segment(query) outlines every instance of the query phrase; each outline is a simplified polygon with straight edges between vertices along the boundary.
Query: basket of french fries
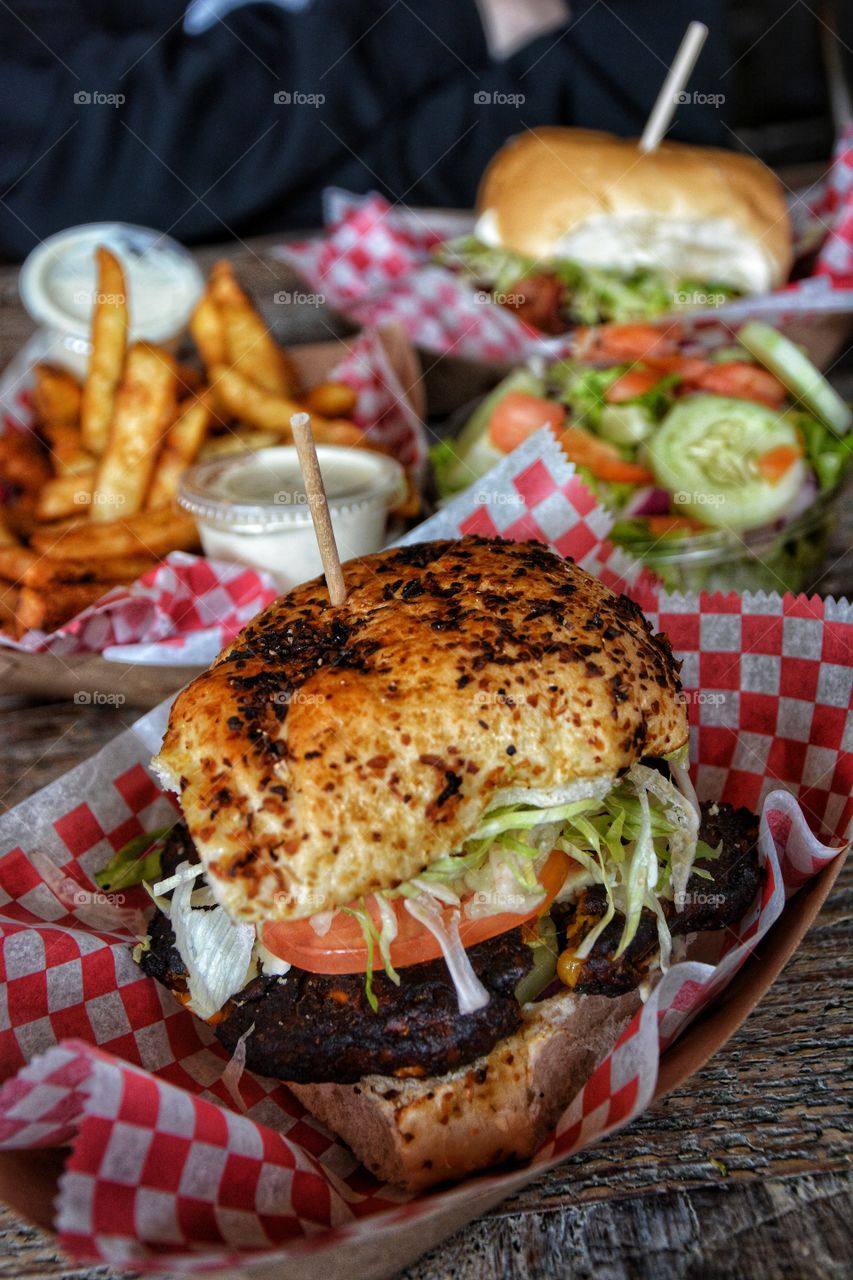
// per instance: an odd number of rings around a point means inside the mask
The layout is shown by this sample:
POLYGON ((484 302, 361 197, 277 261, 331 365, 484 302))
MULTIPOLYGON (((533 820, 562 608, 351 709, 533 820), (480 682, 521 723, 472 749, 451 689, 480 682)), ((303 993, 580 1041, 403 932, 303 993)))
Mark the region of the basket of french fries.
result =
MULTIPOLYGON (((392 514, 413 517, 420 508, 418 485, 426 453, 417 392, 417 370, 411 350, 398 332, 364 333, 344 345, 336 342, 283 350, 226 261, 217 262, 191 318, 186 344, 177 355, 148 341, 128 342, 131 301, 120 258, 103 245, 96 250, 97 286, 91 320, 91 354, 83 381, 70 370, 40 358, 38 334, 7 371, 0 386, 5 428, 0 440, 0 654, 15 683, 31 688, 35 671, 41 689, 50 654, 100 659, 106 640, 180 642, 179 625, 172 636, 147 629, 138 609, 110 628, 85 626, 88 617, 125 608, 138 591, 161 589, 157 574, 164 560, 184 566, 200 549, 195 520, 175 503, 182 476, 193 464, 219 456, 291 443, 290 416, 308 411, 317 443, 391 453, 406 468, 407 490, 392 514)), ((271 588, 261 575, 243 610, 265 603, 271 588)), ((164 671, 188 661, 179 651, 154 658, 164 671)), ((152 697, 177 684, 175 677, 155 683, 152 697)))

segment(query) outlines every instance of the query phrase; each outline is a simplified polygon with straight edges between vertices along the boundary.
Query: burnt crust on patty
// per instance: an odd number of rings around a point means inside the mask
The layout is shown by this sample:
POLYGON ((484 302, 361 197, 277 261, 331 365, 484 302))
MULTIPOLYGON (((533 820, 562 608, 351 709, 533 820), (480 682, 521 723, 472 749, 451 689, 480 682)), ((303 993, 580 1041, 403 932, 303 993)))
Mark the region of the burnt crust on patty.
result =
POLYGON ((334 1081, 347 1084, 372 1073, 408 1078, 442 1075, 485 1054, 521 1026, 521 1010, 513 990, 532 965, 532 953, 518 929, 471 948, 468 954, 475 972, 490 994, 489 1004, 470 1014, 460 1016, 455 988, 442 958, 401 969, 399 988, 381 971, 374 973, 373 990, 379 1005, 375 1013, 367 1002, 364 974, 318 975, 293 969, 283 978, 260 976, 235 997, 228 1017, 214 1029, 222 1044, 233 1050, 240 1035, 255 1026, 246 1043, 246 1064, 256 1072, 300 1083, 334 1081))
MULTIPOLYGON (((523 1017, 513 991, 533 965, 532 952, 519 928, 472 947, 468 953, 475 972, 491 994, 489 1004, 472 1014, 459 1014, 455 989, 443 959, 401 968, 399 988, 378 968, 372 984, 379 1005, 375 1013, 367 1002, 364 974, 320 975, 293 968, 283 977, 260 974, 229 1002, 212 1028, 220 1042, 231 1052, 246 1031, 246 1064, 256 1073, 299 1083, 352 1083, 370 1073, 414 1079, 444 1074, 479 1058, 520 1027, 523 1017)), ((695 864, 713 879, 691 874, 681 911, 665 903, 671 933, 678 935, 735 925, 746 913, 765 878, 757 853, 758 820, 747 809, 703 804, 700 837, 713 849, 722 842, 720 857, 695 864)), ((572 988, 576 993, 617 997, 638 987, 646 979, 659 944, 654 913, 644 910, 636 936, 621 958, 615 958, 624 921, 617 915, 598 940, 572 988)), ((139 957, 142 969, 179 996, 185 991, 186 972, 168 918, 158 909, 150 925, 148 949, 139 957)), ((598 886, 583 891, 574 903, 551 906, 561 950, 578 942, 607 909, 605 892, 598 886)), ((179 824, 167 839, 162 862, 163 877, 173 873, 180 862, 198 860, 185 828, 179 824)))

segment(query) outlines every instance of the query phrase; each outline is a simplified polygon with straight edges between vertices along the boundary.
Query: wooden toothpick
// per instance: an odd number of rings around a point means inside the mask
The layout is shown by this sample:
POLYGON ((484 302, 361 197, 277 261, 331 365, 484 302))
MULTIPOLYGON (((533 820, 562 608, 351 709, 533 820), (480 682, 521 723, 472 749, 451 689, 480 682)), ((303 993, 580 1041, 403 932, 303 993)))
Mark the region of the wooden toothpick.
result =
POLYGON ((299 460, 331 604, 335 608, 342 606, 346 598, 346 588, 328 506, 325 489, 308 413, 298 413, 291 416, 290 423, 299 460))
POLYGON ((662 86, 639 142, 639 151, 646 153, 656 150, 668 130, 677 105, 688 81, 708 34, 708 27, 698 21, 692 21, 688 26, 672 64, 662 86))

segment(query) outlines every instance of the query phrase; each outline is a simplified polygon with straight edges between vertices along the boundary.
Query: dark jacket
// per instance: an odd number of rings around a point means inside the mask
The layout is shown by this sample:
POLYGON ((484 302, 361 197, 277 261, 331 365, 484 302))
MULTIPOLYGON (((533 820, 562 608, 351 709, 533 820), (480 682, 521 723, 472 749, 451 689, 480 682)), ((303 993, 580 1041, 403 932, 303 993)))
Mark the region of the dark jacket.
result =
MULTIPOLYGON (((529 125, 570 122, 630 134, 640 130, 686 23, 681 0, 612 0, 611 6, 575 2, 567 28, 541 37, 501 64, 490 61, 475 0, 317 0, 299 11, 262 3, 238 7, 197 35, 185 31, 183 0, 18 0, 0 10, 0 253, 18 258, 53 231, 79 222, 115 218, 151 225, 193 243, 318 224, 322 189, 332 183, 356 191, 379 190, 393 200, 416 204, 470 206, 480 173, 489 157, 509 135, 529 125)), ((689 13, 716 24, 692 83, 712 94, 726 59, 719 33, 721 0, 694 0, 689 13)), ((680 109, 672 134, 700 141, 725 141, 719 109, 701 104, 680 109)))

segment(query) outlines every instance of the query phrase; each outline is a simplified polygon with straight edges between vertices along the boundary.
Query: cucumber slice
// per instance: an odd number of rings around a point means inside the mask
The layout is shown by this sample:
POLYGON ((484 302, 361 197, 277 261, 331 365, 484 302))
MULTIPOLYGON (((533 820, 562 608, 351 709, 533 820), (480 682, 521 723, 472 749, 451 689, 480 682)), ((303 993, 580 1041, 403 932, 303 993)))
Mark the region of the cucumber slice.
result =
POLYGON ((839 434, 846 434, 853 422, 853 411, 799 348, 781 333, 760 321, 749 321, 738 331, 738 340, 747 350, 780 380, 793 397, 839 434))
POLYGON ((457 492, 468 487, 484 475, 506 456, 491 443, 489 436, 489 427, 495 408, 509 392, 520 391, 539 396, 545 395, 544 379, 523 366, 514 370, 480 402, 456 440, 449 442, 456 456, 455 461, 447 465, 444 475, 449 492, 457 492))
POLYGON ((654 420, 645 408, 637 404, 625 403, 618 405, 606 405, 601 413, 598 425, 598 433, 605 439, 617 445, 636 445, 648 438, 654 429, 654 420))
POLYGON ((761 527, 778 519, 787 510, 806 478, 807 469, 801 457, 774 483, 763 478, 757 464, 760 457, 780 445, 801 446, 793 423, 785 416, 755 402, 711 395, 699 395, 682 400, 671 410, 647 446, 648 460, 659 484, 671 492, 676 508, 690 513, 707 525, 738 531, 761 527))

